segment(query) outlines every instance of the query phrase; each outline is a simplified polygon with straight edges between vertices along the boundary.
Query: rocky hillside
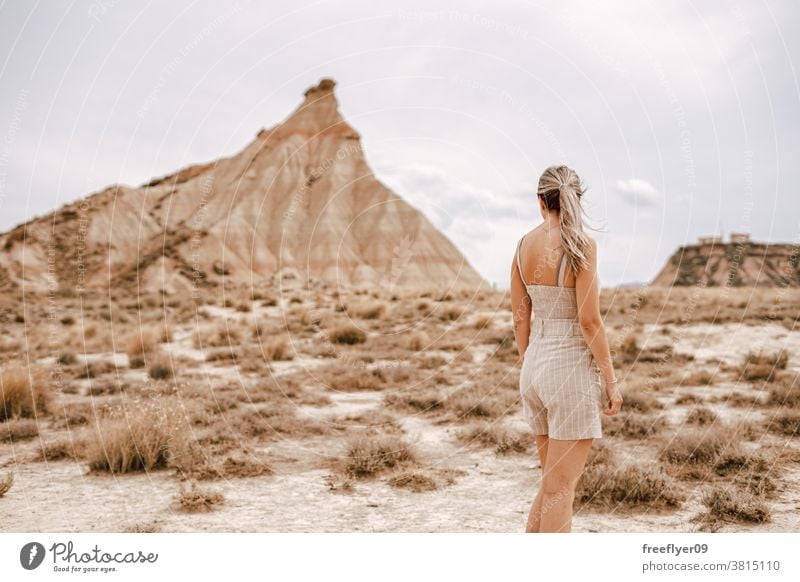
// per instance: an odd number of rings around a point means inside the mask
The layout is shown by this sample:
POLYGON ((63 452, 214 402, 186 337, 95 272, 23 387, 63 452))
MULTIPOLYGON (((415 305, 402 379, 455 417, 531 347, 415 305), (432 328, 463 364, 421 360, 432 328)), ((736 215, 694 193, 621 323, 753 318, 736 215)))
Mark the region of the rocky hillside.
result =
POLYGON ((486 284, 455 246, 420 213, 378 181, 366 163, 358 132, 341 117, 334 92, 335 82, 327 78, 305 92, 302 104, 285 120, 260 132, 238 155, 183 169, 139 187, 112 186, 0 235, 0 289, 73 291, 83 288, 120 288, 174 292, 223 283, 262 285, 279 285, 282 278, 329 282, 335 285, 373 285, 407 287, 477 288, 486 284))
POLYGON ((748 287, 752 286, 767 287, 800 287, 800 269, 798 253, 800 249, 796 245, 754 242, 748 239, 725 243, 721 242, 693 244, 682 246, 675 252, 650 285, 665 286, 678 285, 685 286, 703 284, 710 287, 717 286, 748 287))

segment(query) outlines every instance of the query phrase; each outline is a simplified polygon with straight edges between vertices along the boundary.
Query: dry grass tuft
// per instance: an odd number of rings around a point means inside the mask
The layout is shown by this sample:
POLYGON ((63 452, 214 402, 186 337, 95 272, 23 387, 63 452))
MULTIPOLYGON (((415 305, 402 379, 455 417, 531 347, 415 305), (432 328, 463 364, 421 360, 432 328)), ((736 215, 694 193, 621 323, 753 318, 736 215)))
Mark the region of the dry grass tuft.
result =
POLYGON ((416 331, 409 335, 406 345, 408 350, 417 352, 423 350, 431 344, 430 336, 423 331, 416 331))
POLYGON ((738 491, 730 487, 714 486, 705 492, 702 497, 702 501, 708 510, 706 514, 700 516, 700 520, 713 522, 717 521, 728 522, 765 523, 770 521, 771 515, 769 507, 763 499, 755 495, 738 491))
POLYGON ((0 421, 16 418, 35 418, 48 412, 51 400, 51 395, 44 381, 44 375, 40 369, 36 368, 31 369, 20 366, 7 366, 0 373, 0 421))
POLYGON ((328 336, 331 342, 335 344, 352 345, 364 343, 366 342, 367 336, 363 330, 352 324, 343 324, 332 329, 328 332, 328 336))
POLYGON ((401 438, 393 435, 384 435, 376 438, 365 435, 361 435, 352 440, 349 444, 344 458, 339 461, 338 472, 348 477, 356 479, 372 477, 383 471, 415 463, 416 457, 410 445, 401 438))
POLYGON ((515 453, 527 453, 534 441, 533 435, 528 432, 518 432, 510 430, 492 423, 480 423, 465 429, 457 433, 457 438, 461 441, 468 444, 476 443, 487 448, 492 448, 497 455, 503 455, 515 453))
POLYGON ((190 488, 185 487, 184 483, 180 483, 179 487, 178 502, 181 510, 190 513, 198 513, 209 512, 213 510, 224 501, 223 495, 218 492, 197 487, 196 483, 192 483, 190 488))
POLYGON ((621 506, 646 509, 677 508, 682 504, 684 497, 674 482, 664 473, 654 468, 641 468, 635 465, 617 466, 611 462, 595 462, 588 465, 579 482, 575 497, 575 506, 594 506, 611 509, 621 506))
POLYGON ((260 346, 261 346, 262 353, 266 361, 289 361, 294 359, 294 354, 287 337, 280 337, 278 338, 271 338, 261 342, 260 346))
POLYGON ((151 363, 148 372, 149 377, 155 380, 171 379, 175 376, 175 372, 171 358, 166 353, 158 353, 151 363))
POLYGON ((147 471, 168 467, 177 447, 182 443, 184 426, 177 405, 152 400, 130 403, 127 409, 121 408, 96 421, 94 428, 98 440, 88 443, 86 455, 90 470, 96 471, 106 471, 119 474, 135 471, 147 471))
POLYGON ((7 442, 12 443, 31 439, 35 437, 39 434, 39 430, 38 421, 31 419, 12 419, 0 424, 0 442, 7 442))
POLYGON ((623 392, 624 406, 628 411, 637 411, 641 413, 649 413, 654 411, 663 409, 664 407, 654 396, 641 392, 625 391, 623 392))
POLYGON ((369 320, 381 319, 386 311, 386 304, 380 301, 373 301, 375 302, 360 303, 352 307, 348 307, 348 313, 352 314, 354 317, 369 320))
POLYGON ((43 443, 36 460, 41 461, 54 461, 66 459, 78 460, 85 457, 86 444, 85 441, 68 438, 62 438, 60 439, 43 443))
POLYGON ((785 407, 790 408, 800 408, 800 374, 792 374, 782 377, 780 381, 774 385, 770 387, 769 394, 767 401, 768 405, 785 407))
POLYGON ((7 473, 4 477, 0 478, 0 497, 3 497, 10 489, 13 484, 14 480, 13 473, 7 473))
POLYGON ((687 414, 685 422, 689 424, 693 424, 701 426, 707 425, 717 421, 718 415, 709 408, 704 406, 698 406, 693 409, 687 414))
POLYGON ((129 359, 129 366, 132 368, 139 368, 144 366, 147 358, 157 350, 158 346, 159 335, 156 330, 142 327, 130 335, 125 345, 125 351, 129 359))
POLYGON ((458 476, 463 476, 466 472, 455 469, 426 469, 417 471, 403 471, 387 479, 387 483, 392 487, 408 489, 414 492, 423 492, 436 490, 455 483, 458 476))
POLYGON ((776 415, 766 421, 767 428, 771 431, 785 436, 794 437, 800 436, 800 412, 783 412, 776 415))
POLYGON ((639 413, 627 412, 629 413, 621 413, 615 416, 602 418, 603 428, 610 436, 620 436, 639 440, 651 437, 659 433, 667 426, 666 419, 661 415, 657 416, 647 415, 639 413))

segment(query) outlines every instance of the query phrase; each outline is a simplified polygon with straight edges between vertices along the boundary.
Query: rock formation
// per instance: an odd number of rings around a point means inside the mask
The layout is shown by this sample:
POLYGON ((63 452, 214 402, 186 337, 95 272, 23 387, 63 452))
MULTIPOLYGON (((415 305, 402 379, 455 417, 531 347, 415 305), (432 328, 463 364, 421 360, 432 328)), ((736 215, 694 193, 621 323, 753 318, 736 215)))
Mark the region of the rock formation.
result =
POLYGON ((799 260, 800 246, 788 244, 753 242, 746 234, 732 233, 730 242, 726 243, 719 237, 700 237, 698 244, 691 244, 680 247, 672 256, 650 285, 657 286, 669 286, 674 285, 685 286, 694 285, 744 287, 756 286, 769 287, 800 287, 800 269, 799 260))
POLYGON ((478 288, 486 284, 455 246, 420 213, 377 180, 365 160, 358 132, 341 117, 334 92, 335 82, 326 78, 306 91, 304 101, 286 120, 262 131, 238 154, 209 163, 195 165, 137 187, 115 185, 21 225, 0 236, 0 289, 24 287, 35 291, 122 288, 171 292, 229 283, 258 286, 279 284, 282 278, 329 282, 335 285, 379 285, 390 287, 478 288))

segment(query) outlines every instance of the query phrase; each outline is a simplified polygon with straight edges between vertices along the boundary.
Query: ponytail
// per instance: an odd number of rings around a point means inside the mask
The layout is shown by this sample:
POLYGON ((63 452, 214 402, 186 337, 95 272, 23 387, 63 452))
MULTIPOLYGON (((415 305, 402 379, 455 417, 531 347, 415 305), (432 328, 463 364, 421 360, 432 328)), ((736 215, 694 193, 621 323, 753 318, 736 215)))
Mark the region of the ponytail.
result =
POLYGON ((559 210, 561 241, 571 270, 575 273, 588 267, 588 259, 589 239, 584 229, 580 199, 584 191, 576 172, 564 165, 548 167, 540 178, 538 188, 538 196, 544 199, 546 207, 551 210, 559 210))

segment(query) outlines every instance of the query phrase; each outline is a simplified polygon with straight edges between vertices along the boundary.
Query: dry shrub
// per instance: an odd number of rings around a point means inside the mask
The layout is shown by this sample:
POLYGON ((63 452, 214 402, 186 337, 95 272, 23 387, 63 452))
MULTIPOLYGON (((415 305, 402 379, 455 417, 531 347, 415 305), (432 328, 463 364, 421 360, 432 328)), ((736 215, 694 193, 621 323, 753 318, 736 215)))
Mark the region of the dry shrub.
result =
POLYGON ((628 465, 619 467, 612 463, 595 462, 588 464, 580 479, 575 496, 575 503, 578 507, 588 505, 611 509, 621 506, 646 509, 677 508, 682 504, 684 497, 674 482, 665 474, 656 468, 642 468, 636 465, 628 465))
POLYGON ((289 361, 294 359, 294 353, 287 338, 285 337, 281 337, 277 338, 271 338, 260 343, 263 356, 267 361, 289 361))
POLYGON ((193 346, 197 349, 201 349, 211 347, 226 347, 237 346, 242 343, 242 333, 238 326, 227 321, 215 324, 198 327, 193 330, 193 346))
POLYGON ((125 351, 129 359, 129 367, 134 368, 143 367, 147 358, 157 350, 158 346, 159 335, 156 330, 149 328, 141 327, 127 338, 125 351))
POLYGON ((0 421, 16 418, 35 418, 49 411, 51 396, 48 388, 45 383, 45 376, 41 369, 18 366, 6 366, 0 373, 0 421))
POLYGON ((689 424, 694 424, 702 426, 715 422, 718 418, 717 414, 707 407, 703 406, 698 406, 693 409, 687 414, 685 422, 689 424))
POLYGON ((428 335, 423 331, 414 331, 408 338, 406 345, 407 349, 411 351, 419 351, 423 350, 430 345, 431 341, 428 335))
POLYGON ((780 382, 770 387, 769 396, 767 400, 768 405, 785 407, 790 408, 800 408, 800 374, 793 374, 782 377, 780 382))
POLYGON ((673 465, 681 465, 698 464, 713 466, 724 452, 731 451, 736 447, 736 443, 728 432, 717 428, 709 428, 705 429, 695 429, 682 432, 670 441, 660 454, 661 459, 673 465))
POLYGON ((85 457, 86 444, 84 441, 70 438, 62 438, 60 439, 43 443, 36 460, 41 461, 54 461, 66 459, 72 459, 77 460, 85 457))
POLYGON ((352 440, 349 444, 344 458, 339 460, 338 471, 348 477, 357 479, 371 477, 386 470, 415 463, 416 457, 410 445, 401 438, 393 435, 385 435, 377 437, 362 435, 352 440))
POLYGON ((38 421, 31 419, 12 419, 0 424, 0 442, 7 442, 12 443, 35 438, 39 433, 38 421))
POLYGON ((379 370, 372 370, 361 368, 350 368, 343 366, 334 366, 327 373, 324 381, 330 389, 338 391, 364 391, 379 390, 384 387, 384 381, 379 370))
POLYGON ((274 470, 266 459, 254 454, 247 448, 232 455, 226 456, 224 460, 220 462, 209 454, 207 445, 197 440, 186 443, 173 461, 173 465, 182 479, 210 480, 260 476, 273 474, 274 470))
POLYGON ((714 375, 704 370, 702 370, 686 378, 684 384, 700 386, 713 385, 715 381, 714 375))
POLYGON ((90 469, 94 471, 107 471, 118 474, 142 470, 147 471, 168 467, 175 453, 183 444, 185 425, 177 403, 152 400, 128 402, 125 406, 118 408, 96 421, 94 428, 97 439, 88 443, 86 456, 90 469))
POLYGON ((402 471, 388 479, 387 482, 390 486, 398 488, 408 489, 414 492, 423 492, 437 490, 444 486, 455 484, 458 476, 463 476, 467 472, 456 469, 425 469, 417 471, 412 470, 402 471))
POLYGON ((446 406, 454 412, 460 420, 464 420, 475 417, 489 419, 498 418, 508 413, 517 399, 516 394, 510 395, 503 393, 488 393, 477 387, 469 387, 458 391, 446 400, 446 406))
POLYGON ((796 412, 784 412, 776 415, 766 421, 768 430, 785 436, 794 437, 800 436, 800 413, 796 412))
POLYGON ((782 349, 776 353, 748 352, 744 358, 740 370, 740 375, 742 379, 753 382, 758 381, 772 382, 776 377, 780 370, 785 370, 788 363, 788 352, 782 349))
POLYGON ((352 307, 348 307, 348 313, 351 313, 354 317, 369 320, 381 319, 386 311, 386 304, 380 301, 376 301, 372 302, 360 303, 352 307))
POLYGON ((353 345, 358 344, 365 343, 367 338, 366 334, 363 330, 356 326, 348 323, 336 327, 330 330, 328 333, 329 340, 335 344, 353 345))
POLYGON ((662 404, 653 396, 642 392, 624 391, 623 394, 625 408, 630 411, 637 411, 641 413, 649 413, 655 410, 659 410, 664 408, 662 404))
POLYGON ((13 484, 14 478, 13 473, 7 473, 4 477, 0 478, 0 497, 3 497, 10 489, 13 484))
POLYGON ((123 529, 123 533, 159 533, 161 530, 161 525, 154 521, 152 522, 135 523, 127 526, 123 529))
POLYGON ((743 367, 749 364, 769 366, 776 369, 785 370, 788 364, 788 353, 786 349, 782 349, 775 353, 749 352, 744 356, 743 367))
POLYGON ((431 369, 440 368, 446 365, 448 362, 444 357, 437 355, 425 355, 419 362, 419 367, 423 369, 431 369))
POLYGON ((534 442, 534 438, 531 433, 514 431, 491 423, 481 423, 465 429, 457 433, 457 438, 461 441, 469 444, 476 443, 482 446, 493 449, 497 455, 504 455, 514 453, 526 453, 534 442))
POLYGON ((638 344, 637 338, 633 335, 628 335, 623 341, 618 352, 621 363, 632 363, 636 361, 639 355, 641 350, 638 344))
POLYGON ((384 396, 384 404, 389 407, 402 412, 429 412, 443 410, 445 403, 445 398, 438 389, 431 387, 416 387, 412 390, 394 392, 384 396))
POLYGON ((439 484, 435 478, 423 472, 407 471, 392 477, 387 480, 388 484, 394 487, 409 489, 415 492, 433 491, 439 489, 439 484))
POLYGON ((473 327, 477 330, 481 330, 490 328, 494 321, 492 316, 485 315, 487 316, 479 316, 476 320, 473 327))
POLYGON ((708 510, 706 514, 700 516, 700 520, 711 521, 758 523, 770 522, 771 516, 769 507, 763 499, 753 494, 738 491, 730 487, 714 486, 707 490, 702 497, 702 502, 708 510))
POLYGON ((179 487, 178 500, 179 506, 182 511, 190 513, 196 513, 209 512, 213 510, 224 501, 223 495, 218 492, 197 487, 196 483, 192 483, 190 488, 185 487, 184 483, 180 483, 179 487))
POLYGON ((230 422, 242 436, 256 438, 283 438, 290 436, 297 438, 326 434, 330 428, 326 424, 304 417, 297 417, 297 406, 289 402, 281 401, 276 401, 258 407, 239 410, 230 422))
POLYGON ((627 412, 629 413, 621 413, 615 416, 602 418, 603 429, 608 432, 609 436, 620 436, 633 439, 645 439, 660 433, 667 425, 666 420, 662 415, 656 416, 627 412))
POLYGON ((444 321, 456 321, 462 316, 463 312, 461 308, 454 306, 449 306, 444 308, 439 311, 439 318, 444 321))
POLYGON ((151 363, 148 372, 150 378, 157 380, 171 379, 175 376, 175 372, 171 358, 166 354, 162 353, 158 353, 151 363))
POLYGON ((677 405, 681 405, 696 404, 702 402, 702 398, 699 397, 693 394, 682 394, 676 398, 675 403, 677 405))

